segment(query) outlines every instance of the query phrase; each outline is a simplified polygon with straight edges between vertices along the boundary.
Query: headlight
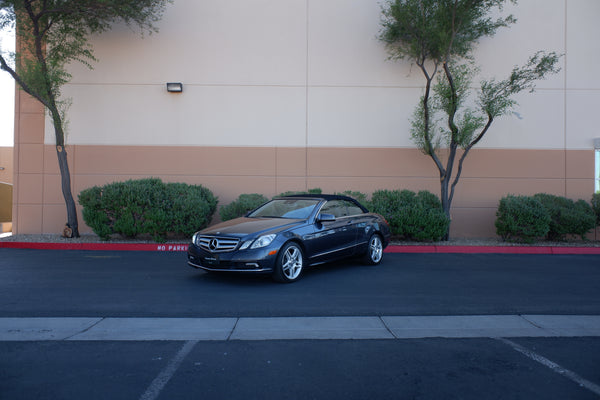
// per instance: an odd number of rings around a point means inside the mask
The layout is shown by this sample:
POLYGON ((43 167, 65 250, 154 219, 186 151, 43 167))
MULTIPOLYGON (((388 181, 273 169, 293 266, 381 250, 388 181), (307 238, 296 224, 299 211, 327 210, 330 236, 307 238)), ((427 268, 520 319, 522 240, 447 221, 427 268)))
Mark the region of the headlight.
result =
POLYGON ((242 244, 239 249, 240 250, 244 250, 248 248, 252 242, 253 241, 247 241, 243 243, 242 244))
POLYGON ((192 243, 196 245, 200 245, 199 244, 197 241, 199 234, 199 232, 198 232, 194 233, 194 234, 192 238, 192 243))
POLYGON ((267 246, 272 243, 276 236, 276 234, 268 234, 270 235, 265 235, 261 236, 253 242, 253 243, 250 248, 253 249, 261 248, 267 246))

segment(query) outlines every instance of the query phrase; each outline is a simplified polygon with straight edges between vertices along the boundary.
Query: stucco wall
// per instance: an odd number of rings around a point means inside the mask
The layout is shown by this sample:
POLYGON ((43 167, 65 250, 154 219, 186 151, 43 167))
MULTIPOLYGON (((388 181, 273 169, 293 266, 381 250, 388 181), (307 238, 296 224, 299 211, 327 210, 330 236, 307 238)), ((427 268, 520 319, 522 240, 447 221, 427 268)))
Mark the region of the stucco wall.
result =
MULTIPOLYGON (((73 144, 134 145, 259 146, 326 147, 414 147, 410 139, 408 120, 421 93, 423 82, 419 69, 406 62, 388 61, 385 49, 376 37, 379 31, 380 9, 378 2, 359 0, 225 0, 205 0, 194 2, 176 2, 169 7, 160 25, 160 31, 143 39, 127 28, 118 28, 92 41, 100 62, 91 71, 81 65, 73 65, 73 81, 64 89, 65 96, 73 99, 70 117, 69 141, 73 144), (165 82, 184 82, 184 92, 180 95, 166 93, 165 82)), ((590 149, 596 133, 590 113, 600 101, 600 78, 592 69, 600 56, 589 49, 588 40, 600 31, 594 20, 594 11, 600 11, 600 4, 593 0, 529 0, 505 9, 518 17, 518 23, 481 42, 475 54, 483 76, 507 77, 514 65, 524 63, 536 50, 545 49, 563 54, 561 72, 539 83, 537 92, 518 95, 518 114, 498 120, 480 146, 488 148, 569 149, 590 149)), ((46 127, 46 143, 53 144, 53 131, 46 127)))
POLYGON ((13 147, 0 147, 0 182, 9 183, 13 184, 13 147))

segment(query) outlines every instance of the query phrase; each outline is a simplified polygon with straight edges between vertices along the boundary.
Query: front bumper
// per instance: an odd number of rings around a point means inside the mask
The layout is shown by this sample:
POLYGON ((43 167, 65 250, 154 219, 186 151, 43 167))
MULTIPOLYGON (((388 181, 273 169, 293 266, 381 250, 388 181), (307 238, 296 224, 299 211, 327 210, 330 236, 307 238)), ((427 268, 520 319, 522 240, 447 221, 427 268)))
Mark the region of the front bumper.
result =
POLYGON ((268 273, 273 271, 277 254, 268 255, 275 249, 268 247, 260 249, 212 253, 198 247, 191 243, 188 248, 188 264, 192 267, 210 271, 250 272, 255 273, 268 273))

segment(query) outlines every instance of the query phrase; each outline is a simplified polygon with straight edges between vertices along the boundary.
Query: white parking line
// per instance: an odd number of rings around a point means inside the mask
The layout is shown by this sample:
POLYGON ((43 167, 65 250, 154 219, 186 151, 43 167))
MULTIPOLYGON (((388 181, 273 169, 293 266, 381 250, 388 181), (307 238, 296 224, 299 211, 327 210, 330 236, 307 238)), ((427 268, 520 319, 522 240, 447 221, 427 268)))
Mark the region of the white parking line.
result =
POLYGON ((581 386, 598 395, 600 395, 600 386, 581 377, 575 373, 534 352, 510 340, 503 338, 495 338, 498 340, 510 346, 516 351, 541 364, 549 368, 555 372, 573 381, 581 386))
POLYGON ((140 398, 140 400, 153 400, 159 397, 162 390, 175 373, 185 358, 193 349, 198 342, 199 341, 187 341, 175 356, 152 382, 146 391, 140 398))

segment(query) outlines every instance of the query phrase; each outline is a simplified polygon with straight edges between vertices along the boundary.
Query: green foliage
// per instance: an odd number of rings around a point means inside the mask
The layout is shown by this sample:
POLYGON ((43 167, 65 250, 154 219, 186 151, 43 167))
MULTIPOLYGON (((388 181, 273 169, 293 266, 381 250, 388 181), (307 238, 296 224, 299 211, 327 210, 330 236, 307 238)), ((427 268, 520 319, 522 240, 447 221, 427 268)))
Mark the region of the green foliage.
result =
POLYGON ((505 241, 510 241, 528 243, 533 243, 536 239, 545 237, 549 233, 551 219, 548 211, 538 199, 528 196, 518 196, 508 195, 500 200, 496 215, 495 225, 497 234, 505 241))
POLYGON ((241 194, 236 200, 229 204, 220 208, 220 216, 222 221, 225 221, 244 216, 250 211, 254 210, 261 205, 267 202, 268 200, 264 195, 258 194, 241 194))
MULTIPOLYGON (((488 15, 496 10, 501 10, 507 0, 488 0, 484 1, 470 0, 445 1, 435 0, 389 0, 383 10, 382 32, 379 38, 388 45, 389 54, 393 58, 406 58, 419 61, 444 59, 450 56, 457 57, 469 57, 471 52, 480 38, 493 35, 498 28, 507 26, 515 21, 513 16, 492 20, 488 15)), ((513 3, 517 1, 508 0, 513 3)))
POLYGON ((500 201, 496 216, 496 231, 503 239, 530 243, 536 239, 543 237, 549 240, 565 240, 568 235, 578 235, 584 240, 587 232, 594 228, 597 216, 591 206, 583 200, 574 201, 565 197, 541 193, 531 196, 507 196, 500 201))
POLYGON ((600 192, 598 192, 592 195, 591 204, 593 210, 596 216, 596 226, 600 226, 600 192))
POLYGON ((319 188, 313 188, 306 191, 290 191, 284 192, 274 197, 283 197, 292 195, 303 194, 322 194, 322 190, 319 188))
POLYGON ((551 218, 547 239, 552 240, 565 240, 567 235, 578 235, 585 240, 585 234, 596 226, 596 216, 591 206, 583 200, 574 201, 565 197, 541 193, 537 193, 533 197, 541 202, 548 212, 551 218))
POLYGON ((380 190, 373 193, 371 201, 372 205, 371 211, 381 214, 389 222, 392 233, 401 239, 421 241, 436 241, 441 239, 447 232, 450 222, 443 210, 438 197, 427 191, 421 191, 417 193, 407 190, 380 190))
POLYGON ((533 91, 535 86, 534 82, 544 78, 547 74, 557 73, 559 70, 558 66, 559 55, 553 52, 548 54, 540 51, 535 53, 527 62, 523 67, 514 67, 509 77, 506 79, 499 81, 492 79, 488 81, 482 81, 477 103, 481 110, 487 115, 493 117, 509 114, 517 103, 512 96, 522 91, 527 90, 533 91))
POLYGON ((103 240, 108 240, 112 234, 118 234, 130 238, 145 234, 151 235, 155 241, 164 242, 169 234, 188 236, 208 225, 216 209, 217 199, 211 191, 199 185, 189 185, 181 183, 163 183, 159 178, 144 179, 110 183, 101 187, 97 186, 83 190, 79 195, 79 203, 84 207, 82 212, 85 223, 103 240))
POLYGON ((373 207, 371 207, 371 203, 368 199, 368 196, 364 193, 358 191, 354 191, 348 190, 343 192, 339 193, 336 192, 335 194, 347 196, 352 198, 359 202, 362 205, 369 210, 373 207))

